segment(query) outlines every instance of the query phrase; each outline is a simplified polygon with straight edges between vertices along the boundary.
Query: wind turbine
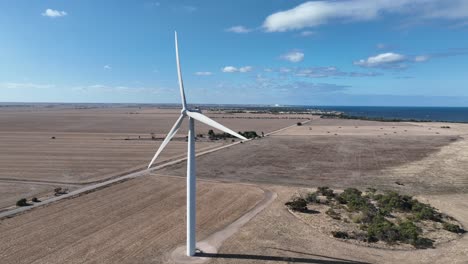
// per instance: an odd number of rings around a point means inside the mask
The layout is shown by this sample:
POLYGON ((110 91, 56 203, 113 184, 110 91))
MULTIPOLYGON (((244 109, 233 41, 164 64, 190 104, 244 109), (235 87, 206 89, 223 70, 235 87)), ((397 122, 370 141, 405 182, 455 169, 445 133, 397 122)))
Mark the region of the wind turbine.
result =
POLYGON ((196 251, 196 174, 195 151, 195 130, 194 121, 196 120, 205 124, 244 140, 248 139, 230 129, 218 123, 204 115, 199 110, 193 109, 188 109, 187 107, 181 70, 179 57, 177 32, 175 32, 175 45, 178 79, 182 104, 181 114, 169 132, 154 156, 148 166, 149 169, 156 159, 165 147, 178 131, 185 117, 188 117, 189 121, 188 140, 187 165, 187 246, 187 256, 194 256, 196 251))

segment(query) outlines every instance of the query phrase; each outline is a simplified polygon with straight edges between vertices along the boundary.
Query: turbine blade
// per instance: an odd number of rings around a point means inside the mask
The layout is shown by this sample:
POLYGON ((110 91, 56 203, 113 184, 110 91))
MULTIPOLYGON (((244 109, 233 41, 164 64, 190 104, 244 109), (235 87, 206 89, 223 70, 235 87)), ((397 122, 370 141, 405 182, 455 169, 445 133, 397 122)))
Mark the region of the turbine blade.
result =
POLYGON ((181 125, 182 122, 184 118, 184 115, 180 115, 180 116, 172 128, 167 135, 154 156, 148 166, 149 169, 151 166, 162 151, 169 142, 173 137, 174 136, 181 125))
POLYGON ((178 47, 178 41, 177 32, 175 32, 175 41, 176 59, 179 85, 183 109, 186 109, 186 101, 183 83, 180 62, 178 47))
POLYGON ((203 123, 222 131, 232 135, 243 140, 247 140, 247 138, 220 124, 204 115, 197 112, 195 112, 187 111, 186 114, 191 117, 203 123))

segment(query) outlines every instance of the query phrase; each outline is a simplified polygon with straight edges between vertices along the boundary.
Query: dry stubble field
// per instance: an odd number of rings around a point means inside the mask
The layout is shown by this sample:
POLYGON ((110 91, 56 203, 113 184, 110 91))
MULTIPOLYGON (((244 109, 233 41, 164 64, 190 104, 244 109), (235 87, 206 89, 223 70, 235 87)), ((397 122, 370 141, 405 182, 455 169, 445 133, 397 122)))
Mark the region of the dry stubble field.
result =
MULTIPOLYGON (((164 263, 168 262, 172 249, 185 242, 185 179, 150 175, 117 184, 73 199, 65 200, 7 219, 0 220, 0 249, 1 263, 164 263)), ((197 208, 197 238, 202 239, 240 217, 263 198, 263 191, 257 187, 235 184, 222 184, 202 181, 198 183, 197 208)))
MULTIPOLYGON (((450 129, 441 129, 438 123, 389 123, 346 120, 314 120, 305 126, 291 128, 265 138, 238 145, 197 158, 200 177, 223 181, 256 183, 277 192, 279 198, 222 245, 217 256, 213 256, 207 263, 279 263, 286 262, 311 263, 392 263, 396 262, 415 263, 466 263, 468 245, 467 236, 434 249, 409 251, 393 251, 373 249, 342 242, 320 233, 297 219, 284 208, 284 202, 302 186, 313 187, 324 185, 335 187, 376 187, 380 189, 392 189, 411 194, 419 194, 418 198, 430 203, 458 219, 464 226, 468 226, 466 211, 468 158, 466 137, 468 130, 465 125, 450 124, 450 129)), ((159 171, 160 176, 144 177, 113 186, 75 199, 65 200, 1 222, 1 232, 7 234, 0 247, 0 253, 12 260, 26 256, 26 261, 37 258, 39 263, 68 261, 72 263, 82 258, 92 258, 95 263, 109 262, 170 263, 167 255, 158 254, 160 249, 169 252, 184 241, 183 212, 184 208, 183 183, 180 182, 180 195, 171 199, 164 199, 166 192, 158 187, 159 181, 170 180, 165 175, 183 176, 185 172, 184 163, 159 171), (90 220, 84 227, 92 229, 82 237, 80 226, 71 226, 81 218, 90 220), (36 228, 32 223, 37 216, 39 226, 41 242, 36 242, 31 234, 36 228), (169 207, 178 207, 180 216, 179 221, 173 219, 169 207), (169 235, 159 236, 157 229, 162 227, 171 230, 169 235), (139 221, 145 222, 142 226, 132 226, 139 221), (134 208, 125 202, 137 203, 134 208), (134 249, 147 244, 142 250, 134 249)), ((242 200, 246 187, 233 184, 210 183, 209 191, 220 190, 209 199, 205 199, 203 204, 214 217, 223 206, 217 207, 216 202, 229 198, 242 200), (233 188, 230 194, 217 186, 228 186, 233 188)), ((199 229, 204 236, 216 230, 210 229, 213 224, 218 230, 239 216, 224 216, 199 229)), ((248 202, 239 201, 244 212, 261 198, 260 190, 253 188, 259 192, 248 202)), ((199 200, 205 192, 201 188, 199 200)))
MULTIPOLYGON (((151 107, 120 106, 116 107, 96 106, 92 108, 76 108, 72 105, 36 105, 29 106, 1 107, 0 113, 0 208, 11 206, 20 198, 42 197, 50 194, 55 187, 65 187, 74 190, 73 184, 86 184, 125 174, 145 167, 180 113, 179 109, 171 109, 151 107), (152 132, 158 140, 150 140, 152 132)), ((237 131, 252 130, 267 133, 291 125, 306 118, 304 115, 266 115, 224 114, 208 111, 207 114, 223 124, 237 131)), ((186 156, 185 136, 188 131, 184 123, 176 137, 162 154, 157 164, 186 156)), ((230 143, 230 140, 210 142, 206 141, 196 143, 198 151, 217 147, 230 143)), ((196 128, 198 133, 207 134, 209 128, 198 123, 196 128)))

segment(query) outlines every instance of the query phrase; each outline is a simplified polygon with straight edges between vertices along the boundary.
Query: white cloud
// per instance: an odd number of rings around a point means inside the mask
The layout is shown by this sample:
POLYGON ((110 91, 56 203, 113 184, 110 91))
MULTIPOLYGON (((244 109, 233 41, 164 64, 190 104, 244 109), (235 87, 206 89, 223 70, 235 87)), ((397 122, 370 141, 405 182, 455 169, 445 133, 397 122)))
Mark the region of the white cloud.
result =
POLYGON ((227 66, 223 68, 222 71, 222 72, 229 73, 237 72, 239 70, 235 67, 231 66, 227 66))
POLYGON ((425 55, 419 55, 421 56, 416 56, 414 59, 415 62, 424 62, 429 60, 430 58, 429 56, 425 55))
POLYGON ((205 71, 203 72, 195 72, 195 75, 202 76, 209 76, 213 74, 212 72, 205 71))
POLYGON ((251 66, 245 66, 237 68, 238 67, 231 66, 227 66, 223 68, 222 67, 222 72, 228 73, 232 73, 237 72, 244 73, 249 72, 253 70, 253 67, 251 66))
POLYGON ((269 15, 265 20, 262 27, 268 32, 282 32, 290 30, 296 30, 310 27, 314 27, 337 20, 341 22, 367 21, 376 19, 387 13, 393 13, 409 15, 413 18, 426 19, 432 19, 436 18, 443 19, 459 19, 468 18, 468 1, 464 0, 350 0, 346 1, 312 1, 306 2, 288 10, 282 11, 269 15))
POLYGON ((248 33, 252 31, 252 29, 247 28, 243 26, 239 25, 240 26, 234 26, 226 29, 227 32, 240 33, 248 33))
POLYGON ((252 71, 253 67, 249 66, 243 66, 245 67, 240 67, 239 70, 239 72, 244 73, 252 71))
POLYGON ((55 87, 55 85, 47 84, 27 83, 21 83, 11 82, 8 82, 4 83, 0 83, 0 88, 11 89, 42 89, 51 88, 55 87))
POLYGON ((405 62, 407 58, 403 55, 395 53, 389 52, 388 53, 384 53, 376 55, 377 56, 372 56, 366 59, 362 59, 358 61, 355 61, 354 64, 359 66, 366 67, 384 67, 382 68, 389 67, 394 67, 401 68, 401 63, 405 62))
POLYGON ((304 58, 304 53, 297 51, 293 51, 288 53, 287 53, 281 56, 282 59, 295 63, 302 61, 304 58))
POLYGON ((106 70, 110 70, 113 68, 109 65, 104 65, 103 69, 104 68, 106 70))
POLYGON ((62 17, 67 15, 67 12, 63 11, 55 10, 51 9, 47 9, 40 15, 44 16, 51 17, 51 18, 62 17))
POLYGON ((316 32, 312 31, 302 31, 299 35, 302 37, 308 37, 316 34, 316 32))

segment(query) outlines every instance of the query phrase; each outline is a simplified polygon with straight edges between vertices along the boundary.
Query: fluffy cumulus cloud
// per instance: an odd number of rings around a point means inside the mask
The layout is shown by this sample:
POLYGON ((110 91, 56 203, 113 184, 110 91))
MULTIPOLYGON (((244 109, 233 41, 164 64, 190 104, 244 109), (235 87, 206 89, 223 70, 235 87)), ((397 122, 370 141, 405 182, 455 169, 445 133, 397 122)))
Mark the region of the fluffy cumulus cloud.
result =
POLYGON ((336 21, 342 22, 365 21, 374 20, 385 14, 395 14, 410 15, 414 18, 425 19, 437 19, 458 20, 468 18, 468 1, 464 0, 350 0, 346 1, 312 1, 306 2, 288 10, 278 12, 270 15, 264 20, 263 27, 267 32, 281 32, 291 30, 297 30, 309 27, 314 27, 336 21))
POLYGON ((304 58, 304 53, 297 51, 293 51, 282 55, 281 57, 284 61, 285 60, 295 63, 302 61, 304 58))
POLYGON ((67 15, 67 12, 63 11, 56 10, 50 9, 46 9, 42 14, 42 16, 45 16, 53 18, 62 17, 67 15))
POLYGON ((222 67, 222 72, 227 73, 233 73, 238 72, 242 73, 251 72, 253 69, 253 67, 251 66, 236 67, 232 66, 227 66, 223 68, 222 67))
POLYGON ((239 25, 240 26, 234 26, 226 29, 227 32, 240 33, 248 33, 252 31, 252 29, 247 28, 243 26, 239 25))
POLYGON ((110 70, 113 68, 109 65, 105 65, 102 67, 106 70, 110 70))
POLYGON ((209 76, 213 74, 212 72, 206 71, 202 71, 198 72, 195 72, 195 75, 200 76, 209 76))

